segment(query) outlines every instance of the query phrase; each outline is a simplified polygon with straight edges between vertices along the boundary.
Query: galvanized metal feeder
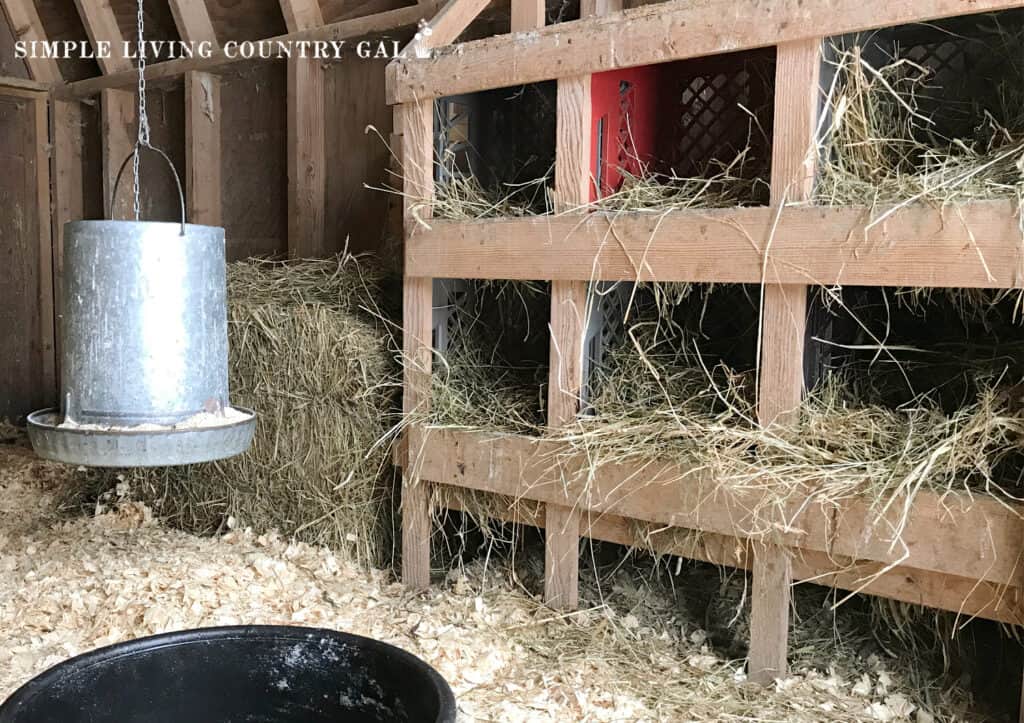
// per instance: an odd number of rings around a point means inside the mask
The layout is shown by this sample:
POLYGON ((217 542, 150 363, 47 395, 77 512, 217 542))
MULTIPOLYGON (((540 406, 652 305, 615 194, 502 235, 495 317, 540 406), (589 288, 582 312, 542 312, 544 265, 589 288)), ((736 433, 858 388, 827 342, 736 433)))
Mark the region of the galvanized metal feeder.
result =
MULTIPOLYGON (((113 196, 129 161, 135 161, 135 221, 83 221, 66 224, 64 236, 64 266, 60 314, 61 356, 61 408, 37 411, 28 417, 29 436, 36 452, 45 458, 92 467, 189 465, 238 455, 250 447, 255 429, 254 412, 232 408, 229 404, 225 242, 224 229, 186 224, 184 198, 177 174, 167 155, 150 144, 145 105, 144 58, 139 61, 139 139, 114 183, 113 196), (178 181, 182 223, 140 222, 139 153, 144 148, 164 157, 178 181)), ((140 0, 139 43, 142 39, 140 0)))

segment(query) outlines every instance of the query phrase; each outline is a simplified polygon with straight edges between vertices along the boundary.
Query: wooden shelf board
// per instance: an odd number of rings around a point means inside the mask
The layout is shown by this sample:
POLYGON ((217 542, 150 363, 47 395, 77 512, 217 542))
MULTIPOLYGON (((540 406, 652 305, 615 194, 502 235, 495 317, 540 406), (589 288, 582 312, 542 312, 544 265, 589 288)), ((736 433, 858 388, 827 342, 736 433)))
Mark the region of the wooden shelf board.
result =
MULTIPOLYGON (((640 462, 633 465, 604 464, 591 471, 586 459, 553 441, 521 436, 457 431, 419 426, 413 429, 418 441, 411 471, 416 478, 589 511, 591 515, 611 514, 664 525, 741 538, 756 536, 751 513, 763 499, 757 492, 727 492, 703 474, 658 461, 640 462)), ((895 512, 879 516, 866 501, 850 500, 838 508, 797 500, 784 511, 789 529, 772 535, 772 542, 814 553, 912 568, 1001 585, 1018 585, 1024 521, 1019 512, 990 497, 977 496, 970 500, 959 494, 938 495, 922 490, 915 499, 911 516, 898 540, 894 542, 895 512)))
POLYGON ((939 287, 1016 288, 1024 286, 1024 240, 1015 203, 1009 200, 992 200, 953 205, 943 208, 917 204, 899 209, 879 223, 867 228, 882 212, 861 207, 788 206, 783 209, 764 207, 613 214, 597 213, 470 221, 429 220, 429 228, 418 223, 407 235, 405 269, 409 276, 444 278, 662 281, 939 287))
MULTIPOLYGON (((795 549, 793 553, 793 575, 795 580, 836 589, 859 592, 958 613, 966 618, 973 616, 1016 625, 1024 624, 1024 612, 1021 608, 1021 589, 1017 586, 1001 586, 993 583, 899 566, 872 578, 882 567, 877 563, 830 556, 824 553, 795 549)), ((712 564, 750 570, 752 557, 749 541, 725 535, 701 533, 694 543, 681 543, 670 528, 656 533, 646 544, 660 554, 675 555, 712 564)), ((637 521, 613 514, 602 514, 582 519, 580 532, 584 537, 631 547, 639 547, 634 532, 637 521)), ((531 509, 511 509, 500 511, 500 520, 544 528, 544 516, 531 509)), ((456 497, 448 496, 443 507, 457 511, 465 510, 456 497)))
POLYGON ((429 60, 412 57, 395 61, 388 68, 388 103, 395 104, 605 71, 756 48, 810 38, 1020 7, 1021 0, 863 0, 857 3, 822 0, 705 0, 695 3, 690 0, 674 0, 607 15, 561 23, 536 30, 497 36, 438 49, 429 60))

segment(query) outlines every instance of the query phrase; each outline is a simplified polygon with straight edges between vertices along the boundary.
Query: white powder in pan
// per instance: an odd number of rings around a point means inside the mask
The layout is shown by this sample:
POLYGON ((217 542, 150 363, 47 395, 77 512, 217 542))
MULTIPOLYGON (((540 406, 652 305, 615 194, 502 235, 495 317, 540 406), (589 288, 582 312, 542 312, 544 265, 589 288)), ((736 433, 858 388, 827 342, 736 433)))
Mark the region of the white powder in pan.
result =
POLYGON ((125 426, 90 424, 84 424, 66 420, 60 424, 58 428, 91 431, 161 431, 199 429, 232 425, 246 420, 250 415, 231 407, 226 407, 220 413, 200 412, 174 425, 145 424, 130 426, 125 426))

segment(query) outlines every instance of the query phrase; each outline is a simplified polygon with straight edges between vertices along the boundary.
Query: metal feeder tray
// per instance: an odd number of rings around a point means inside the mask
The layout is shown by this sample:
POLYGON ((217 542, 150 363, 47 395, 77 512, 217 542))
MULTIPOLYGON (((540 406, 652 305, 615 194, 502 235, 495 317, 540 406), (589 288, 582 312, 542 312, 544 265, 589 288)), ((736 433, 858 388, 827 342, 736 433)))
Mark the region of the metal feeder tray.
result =
POLYGON ((39 455, 47 459, 73 464, 100 467, 135 467, 185 465, 224 459, 244 453, 251 445, 255 430, 256 416, 251 410, 235 407, 235 411, 245 414, 247 418, 224 425, 176 429, 172 428, 147 430, 120 429, 103 430, 60 427, 62 417, 58 409, 39 410, 28 417, 28 432, 33 447, 39 455))

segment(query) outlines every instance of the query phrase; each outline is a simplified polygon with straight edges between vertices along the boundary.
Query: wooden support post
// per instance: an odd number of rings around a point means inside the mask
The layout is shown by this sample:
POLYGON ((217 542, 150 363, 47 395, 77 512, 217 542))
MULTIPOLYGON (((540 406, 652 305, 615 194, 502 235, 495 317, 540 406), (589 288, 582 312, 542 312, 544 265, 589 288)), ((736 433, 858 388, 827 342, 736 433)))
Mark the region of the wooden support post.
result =
MULTIPOLYGON (((821 38, 782 44, 778 48, 776 75, 771 192, 773 206, 806 199, 812 194, 816 161, 814 135, 820 101, 821 38)), ((779 285, 765 278, 762 315, 763 319, 759 381, 758 416, 762 425, 784 424, 790 421, 801 400, 804 386, 803 365, 806 319, 806 285, 779 285)), ((766 683, 786 675, 792 563, 787 549, 770 541, 754 549, 749 676, 752 681, 766 683)))
POLYGON ((74 0, 87 33, 94 46, 98 47, 101 42, 109 43, 109 52, 98 54, 97 60, 104 75, 132 70, 132 63, 123 53, 123 37, 109 0, 74 0))
POLYGON ((511 0, 511 28, 513 32, 543 27, 546 21, 545 4, 544 0, 511 0))
POLYGON ((116 219, 134 219, 131 191, 132 180, 130 168, 126 170, 122 178, 117 200, 112 199, 115 180, 123 162, 133 151, 135 139, 133 133, 136 122, 136 99, 132 92, 117 90, 104 90, 101 94, 101 123, 103 178, 103 202, 104 214, 116 219), (112 206, 113 214, 109 213, 112 206))
MULTIPOLYGON (((555 427, 571 423, 578 411, 583 383, 582 372, 583 337, 585 332, 587 283, 578 281, 553 281, 551 288, 551 338, 548 404, 548 424, 555 427)), ((558 79, 555 184, 556 204, 561 210, 578 207, 590 201, 591 101, 591 76, 558 79)), ((545 509, 546 550, 545 599, 553 608, 572 609, 578 605, 578 579, 580 524, 580 510, 549 504, 545 509)))
MULTIPOLYGON (((407 413, 429 411, 430 401, 432 354, 433 279, 406 276, 404 280, 403 326, 404 380, 403 411, 407 413)), ((414 208, 433 195, 433 100, 398 106, 395 112, 395 130, 401 132, 404 188, 404 224, 406 238, 413 232, 417 223, 414 213, 422 219, 431 216, 429 207, 414 208)), ((431 482, 421 479, 412 462, 423 440, 418 435, 407 432, 404 442, 410 451, 403 467, 402 500, 402 576, 404 584, 415 589, 425 589, 430 583, 431 495, 431 482)))
POLYGON ((623 4, 622 0, 581 0, 580 11, 580 17, 585 18, 590 16, 603 15, 613 12, 621 11, 623 8, 623 4))
POLYGON ((53 206, 56 270, 58 277, 62 269, 62 248, 64 224, 84 218, 83 185, 83 120, 81 104, 76 101, 55 101, 53 107, 53 147, 54 201, 53 206))
MULTIPOLYGON (((16 40, 43 42, 47 38, 33 0, 0 0, 0 4, 12 33, 16 40)), ((39 83, 55 84, 63 82, 63 78, 55 58, 44 57, 43 52, 28 55, 25 61, 31 78, 39 83)))
POLYGON ((319 0, 280 0, 282 10, 288 32, 290 33, 313 29, 325 25, 319 0))
POLYGON ((51 224, 51 172, 48 142, 50 138, 48 96, 38 92, 32 102, 35 130, 36 207, 35 212, 38 218, 39 280, 38 293, 40 316, 40 350, 41 378, 43 402, 48 405, 58 401, 58 390, 56 372, 56 346, 53 267, 54 263, 54 243, 51 224))
POLYGON ((222 226, 221 138, 220 79, 211 73, 190 72, 185 77, 186 127, 186 187, 188 214, 193 223, 215 226, 222 226))
POLYGON ((324 102, 324 70, 320 62, 311 58, 296 58, 288 61, 288 83, 287 102, 288 124, 288 251, 291 258, 317 258, 326 255, 325 223, 326 209, 326 146, 324 102))
MULTIPOLYGON (((220 79, 212 73, 191 71, 184 74, 186 141, 186 202, 189 220, 195 223, 214 226, 222 226, 221 145, 221 132, 220 79)), ((216 46, 218 42, 205 0, 170 0, 170 6, 179 34, 183 40, 194 43, 206 42, 216 46)))
MULTIPOLYGON (((54 154, 52 163, 53 183, 53 248, 52 257, 54 285, 55 326, 59 329, 61 311, 63 304, 60 279, 63 275, 63 243, 64 227, 67 222, 81 220, 84 216, 83 173, 83 120, 81 104, 77 101, 54 101, 52 126, 54 154)), ((59 361, 61 353, 60 334, 56 334, 55 347, 55 357, 59 361)), ((60 368, 55 372, 59 378, 60 368)))

